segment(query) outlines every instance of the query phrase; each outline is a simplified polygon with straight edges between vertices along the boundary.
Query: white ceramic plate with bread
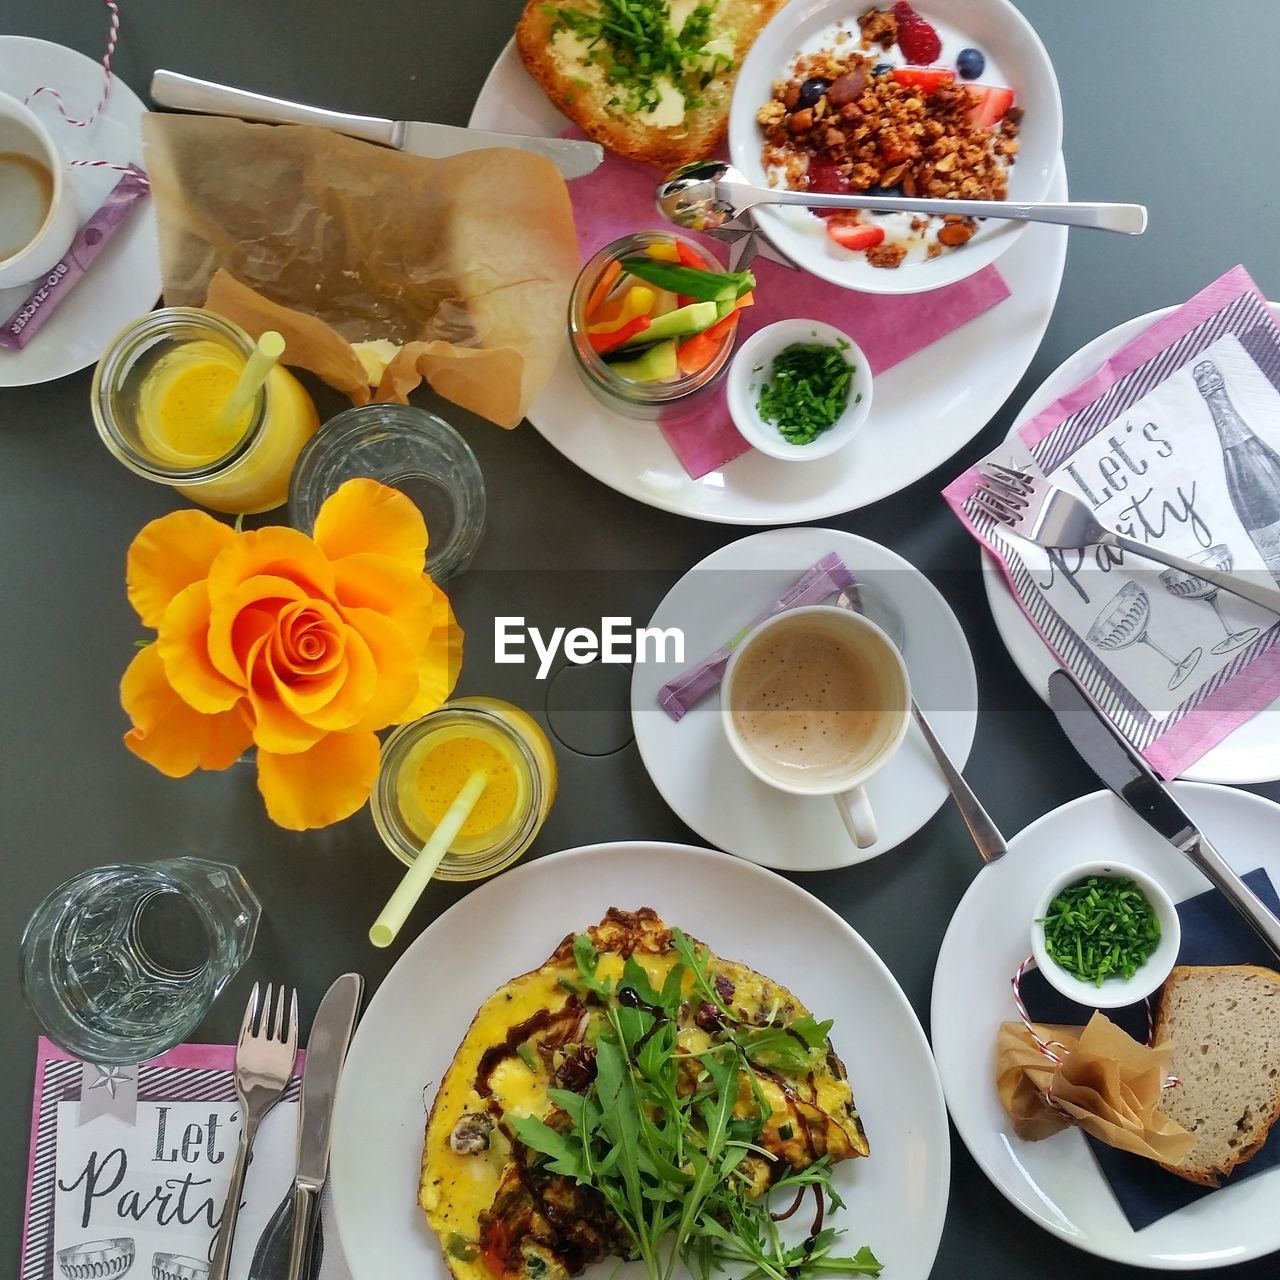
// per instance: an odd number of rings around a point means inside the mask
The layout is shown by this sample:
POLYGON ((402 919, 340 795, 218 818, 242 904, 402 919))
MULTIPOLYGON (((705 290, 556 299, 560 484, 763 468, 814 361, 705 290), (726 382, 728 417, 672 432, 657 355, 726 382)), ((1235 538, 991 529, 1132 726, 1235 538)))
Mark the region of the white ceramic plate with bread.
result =
MULTIPOLYGON (((1044 816, 1011 840, 1008 857, 981 870, 957 908, 940 950, 932 994, 932 1036, 934 1051, 952 1120, 974 1159, 1001 1192, 1040 1227, 1087 1251, 1125 1264, 1169 1270, 1207 1269, 1242 1262, 1280 1249, 1280 1219, 1274 1209, 1280 1189, 1280 1168, 1228 1185, 1137 1231, 1130 1226, 1097 1166, 1083 1133, 1073 1127, 1037 1143, 1018 1139, 997 1097, 992 1068, 998 1024, 1016 1018, 1009 981, 1029 950, 1027 928, 1045 880, 1080 863, 1083 855, 1127 863, 1156 878, 1177 903, 1206 890, 1209 884, 1177 850, 1165 843, 1108 791, 1077 799, 1044 816)), ((1174 783, 1177 797, 1237 872, 1262 867, 1280 884, 1280 856, 1274 834, 1280 827, 1280 805, 1245 792, 1202 784, 1174 783)))

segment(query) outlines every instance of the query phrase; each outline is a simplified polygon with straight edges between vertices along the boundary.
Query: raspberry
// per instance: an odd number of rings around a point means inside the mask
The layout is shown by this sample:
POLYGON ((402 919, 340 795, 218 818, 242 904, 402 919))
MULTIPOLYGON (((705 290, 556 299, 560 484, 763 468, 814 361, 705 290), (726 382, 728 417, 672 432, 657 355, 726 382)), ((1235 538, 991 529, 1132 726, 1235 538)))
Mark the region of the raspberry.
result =
POLYGON ((907 0, 897 0, 893 7, 893 13, 898 25, 898 45, 908 62, 914 65, 928 65, 937 60, 941 52, 941 41, 934 27, 918 14, 907 0))

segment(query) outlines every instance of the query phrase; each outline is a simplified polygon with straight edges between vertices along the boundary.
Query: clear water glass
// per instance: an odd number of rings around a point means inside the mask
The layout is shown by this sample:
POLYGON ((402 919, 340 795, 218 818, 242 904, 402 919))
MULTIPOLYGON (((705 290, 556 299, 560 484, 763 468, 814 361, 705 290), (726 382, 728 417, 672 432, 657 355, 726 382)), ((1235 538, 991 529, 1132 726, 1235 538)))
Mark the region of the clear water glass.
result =
POLYGON ((403 492, 423 513, 429 536, 425 571, 438 583, 463 572, 480 544, 486 518, 486 492, 480 466, 465 439, 443 419, 418 407, 379 403, 347 409, 326 423, 302 451, 292 476, 289 500, 290 524, 310 535, 323 502, 347 480, 367 477, 403 492))
POLYGON ((217 995, 250 955, 261 912, 259 902, 236 867, 193 857, 183 857, 146 864, 101 866, 79 874, 57 888, 35 909, 21 941, 21 981, 24 998, 46 1033, 55 1043, 84 1061, 105 1064, 132 1064, 148 1060, 183 1042, 202 1021, 217 995))

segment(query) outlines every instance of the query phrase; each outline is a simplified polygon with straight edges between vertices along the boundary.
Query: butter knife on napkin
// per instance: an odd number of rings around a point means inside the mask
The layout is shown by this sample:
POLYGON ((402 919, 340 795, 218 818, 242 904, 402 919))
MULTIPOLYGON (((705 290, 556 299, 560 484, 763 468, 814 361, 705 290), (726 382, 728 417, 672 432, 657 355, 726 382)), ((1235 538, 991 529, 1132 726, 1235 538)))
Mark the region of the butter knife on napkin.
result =
POLYGON ((552 161, 565 179, 586 176, 600 164, 604 154, 600 144, 581 140, 500 133, 422 121, 399 121, 344 113, 279 99, 161 69, 151 78, 150 95, 156 104, 178 110, 225 116, 270 123, 307 124, 328 128, 349 136, 429 158, 441 158, 483 148, 511 147, 539 154, 552 161))
POLYGON ((1123 739, 1071 673, 1059 668, 1048 677, 1049 704, 1065 733, 1087 764, 1133 812, 1170 844, 1182 852, 1253 928, 1276 957, 1280 958, 1280 921, 1225 861, 1134 747, 1123 739))
POLYGON ((328 1175, 331 1121, 337 1088, 363 995, 364 981, 360 975, 348 972, 337 979, 323 997, 312 1026, 305 1060, 298 1117, 298 1154, 293 1196, 293 1225, 287 1280, 300 1280, 308 1274, 309 1257, 321 1192, 328 1175))

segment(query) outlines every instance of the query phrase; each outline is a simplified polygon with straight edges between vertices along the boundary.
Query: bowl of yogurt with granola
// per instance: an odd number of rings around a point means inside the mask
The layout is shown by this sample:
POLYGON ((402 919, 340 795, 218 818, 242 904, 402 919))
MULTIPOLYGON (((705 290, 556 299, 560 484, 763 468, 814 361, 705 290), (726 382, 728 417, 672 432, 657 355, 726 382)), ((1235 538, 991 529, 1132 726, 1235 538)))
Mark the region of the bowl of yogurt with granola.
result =
MULTIPOLYGON (((794 0, 769 23, 741 67, 729 118, 731 160, 752 180, 772 186, 835 193, 1031 201, 1044 199, 1061 157, 1062 109, 1056 78, 1046 51, 1032 28, 1008 0, 900 0, 873 5, 855 0, 794 0)), ((874 293, 919 293, 961 280, 995 261, 1027 226, 1020 222, 941 215, 760 207, 755 217, 774 244, 807 271, 844 287, 874 293)))

